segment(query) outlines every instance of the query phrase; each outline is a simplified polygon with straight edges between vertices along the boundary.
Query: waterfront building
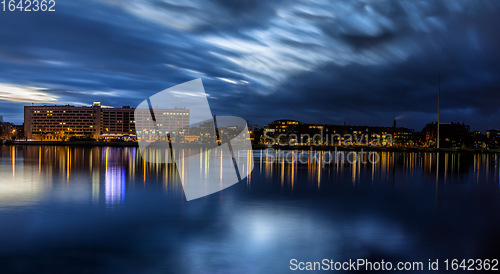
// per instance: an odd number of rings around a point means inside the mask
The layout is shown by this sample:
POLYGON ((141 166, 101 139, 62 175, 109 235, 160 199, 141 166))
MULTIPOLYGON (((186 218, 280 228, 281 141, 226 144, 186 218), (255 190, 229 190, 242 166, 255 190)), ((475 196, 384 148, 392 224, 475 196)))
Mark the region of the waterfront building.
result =
MULTIPOLYGON (((461 147, 465 146, 471 142, 472 138, 470 131, 470 126, 463 123, 452 123, 440 123, 440 147, 461 147)), ((429 146, 434 146, 436 142, 437 138, 437 123, 431 123, 426 125, 422 131, 429 146)))
POLYGON ((136 135, 134 113, 135 109, 128 106, 124 106, 121 108, 101 108, 101 113, 102 117, 101 121, 101 137, 106 139, 121 138, 125 137, 134 138, 136 135))
MULTIPOLYGON (((24 106, 24 127, 25 135, 28 140, 36 140, 51 141, 83 139, 135 139, 138 134, 153 139, 151 131, 146 131, 139 129, 136 132, 136 121, 139 119, 149 119, 139 113, 139 117, 135 117, 134 113, 135 109, 128 106, 124 106, 120 108, 103 107, 99 102, 95 102, 92 106, 73 106, 69 105, 61 106, 56 105, 52 106, 24 106)), ((155 110, 156 113, 162 113, 156 117, 156 121, 160 135, 171 133, 183 135, 188 133, 189 123, 189 109, 169 109, 155 110)))
POLYGON ((260 141, 264 144, 278 144, 301 145, 324 145, 328 146, 341 145, 354 145, 358 146, 375 145, 380 146, 407 145, 413 137, 414 133, 413 129, 393 126, 394 127, 366 126, 362 125, 358 126, 347 125, 313 124, 304 123, 293 120, 276 120, 264 126, 263 134, 260 141))
POLYGON ((92 106, 86 107, 77 107, 69 105, 61 106, 24 106, 24 126, 25 134, 28 140, 66 140, 72 137, 85 137, 97 139, 101 133, 101 105, 96 103, 92 106))
POLYGON ((183 142, 186 135, 189 134, 190 118, 190 110, 183 108, 176 108, 172 109, 154 109, 156 125, 154 129, 148 128, 149 126, 145 128, 141 128, 141 125, 149 125, 151 117, 151 112, 147 109, 143 111, 137 111, 135 119, 137 126, 137 138, 141 140, 168 140, 168 136, 178 142, 183 142))

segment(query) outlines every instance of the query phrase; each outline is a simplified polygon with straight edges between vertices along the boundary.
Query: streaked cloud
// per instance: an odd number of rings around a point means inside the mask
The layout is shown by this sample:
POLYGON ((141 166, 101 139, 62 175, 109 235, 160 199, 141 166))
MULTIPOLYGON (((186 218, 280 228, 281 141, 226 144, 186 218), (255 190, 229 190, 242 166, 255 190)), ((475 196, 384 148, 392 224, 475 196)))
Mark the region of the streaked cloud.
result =
POLYGON ((419 118, 405 116, 399 124, 418 129, 434 119, 436 79, 438 70, 442 70, 444 119, 461 120, 484 129, 500 116, 498 108, 500 81, 495 77, 500 68, 499 40, 495 26, 499 24, 500 2, 493 0, 442 0, 438 1, 380 0, 325 1, 321 0, 264 1, 200 0, 177 1, 165 0, 104 0, 78 1, 60 0, 57 13, 5 13, 0 19, 0 24, 11 27, 0 30, 0 82, 10 88, 0 91, 0 106, 6 119, 23 116, 15 112, 12 103, 61 103, 101 101, 104 105, 133 105, 164 89, 202 77, 213 110, 222 114, 242 116, 261 125, 274 119, 291 118, 309 122, 354 123, 380 124, 405 112, 418 114, 419 118))
POLYGON ((43 88, 35 87, 19 86, 7 84, 0 83, 0 100, 15 102, 29 103, 50 102, 56 102, 58 99, 58 97, 50 94, 43 88))

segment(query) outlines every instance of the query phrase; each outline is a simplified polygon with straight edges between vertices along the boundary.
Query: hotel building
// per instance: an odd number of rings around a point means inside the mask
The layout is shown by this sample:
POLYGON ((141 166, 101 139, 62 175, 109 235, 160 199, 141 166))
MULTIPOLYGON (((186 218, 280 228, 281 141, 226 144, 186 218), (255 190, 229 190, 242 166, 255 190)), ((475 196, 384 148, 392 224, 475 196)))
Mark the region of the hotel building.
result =
POLYGON ((101 108, 101 114, 102 118, 101 123, 101 137, 120 137, 124 136, 131 135, 135 136, 135 127, 134 110, 136 109, 125 106, 121 108, 101 108))
POLYGON ((135 118, 137 122, 137 135, 138 139, 149 140, 155 140, 159 139, 163 140, 167 140, 169 133, 172 137, 181 138, 180 141, 187 135, 190 124, 190 109, 176 108, 174 109, 154 109, 153 111, 155 115, 156 125, 154 129, 149 127, 151 116, 150 110, 146 109, 143 111, 138 111, 135 118), (140 127, 144 124, 143 128, 140 127))
MULTIPOLYGON (((92 106, 86 107, 77 107, 68 105, 64 106, 24 106, 24 126, 25 134, 28 140, 67 140, 72 137, 100 139, 101 138, 116 138, 127 137, 136 138, 136 120, 141 119, 150 119, 145 116, 150 112, 141 113, 136 118, 134 114, 135 109, 127 106, 120 108, 109 108, 101 107, 100 103, 96 102, 92 106)), ((189 109, 155 109, 157 126, 161 137, 164 134, 173 132, 175 133, 179 132, 184 135, 189 127, 189 109)), ((137 133, 151 135, 151 131, 144 132, 139 129, 137 133)))
POLYGON ((24 125, 25 135, 28 140, 64 140, 74 136, 86 136, 97 139, 101 133, 101 109, 100 104, 95 103, 90 107, 77 107, 68 105, 64 106, 24 106, 24 125))

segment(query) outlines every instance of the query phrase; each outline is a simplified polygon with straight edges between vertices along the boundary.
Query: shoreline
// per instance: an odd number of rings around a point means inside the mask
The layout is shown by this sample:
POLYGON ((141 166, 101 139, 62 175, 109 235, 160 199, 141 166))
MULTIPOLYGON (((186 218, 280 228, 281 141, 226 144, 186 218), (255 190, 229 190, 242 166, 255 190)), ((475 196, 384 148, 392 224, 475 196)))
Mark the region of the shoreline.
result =
MULTIPOLYGON (((338 151, 371 151, 404 152, 435 152, 458 153, 470 153, 483 154, 500 153, 500 149, 484 149, 462 148, 422 148, 416 147, 412 148, 394 147, 384 147, 362 146, 281 146, 273 145, 275 146, 263 145, 252 145, 252 150, 264 150, 268 149, 281 150, 309 150, 312 148, 316 151, 334 151, 335 149, 338 151)), ((138 147, 138 142, 108 142, 86 141, 20 141, 0 140, 0 144, 19 146, 28 145, 51 146, 81 146, 90 147, 94 146, 123 147, 138 147)))
POLYGON ((362 146, 281 146, 273 145, 275 146, 261 145, 254 145, 251 147, 255 150, 263 150, 267 149, 284 150, 309 150, 313 147, 315 151, 334 151, 335 149, 338 151, 369 151, 392 152, 435 152, 458 153, 486 153, 491 154, 500 153, 500 149, 484 149, 462 148, 428 148, 414 147, 410 148, 402 147, 384 147, 362 146))
POLYGON ((12 141, 6 140, 4 145, 28 145, 51 146, 111 146, 116 147, 114 146, 133 147, 138 147, 138 142, 108 142, 86 141, 12 141))

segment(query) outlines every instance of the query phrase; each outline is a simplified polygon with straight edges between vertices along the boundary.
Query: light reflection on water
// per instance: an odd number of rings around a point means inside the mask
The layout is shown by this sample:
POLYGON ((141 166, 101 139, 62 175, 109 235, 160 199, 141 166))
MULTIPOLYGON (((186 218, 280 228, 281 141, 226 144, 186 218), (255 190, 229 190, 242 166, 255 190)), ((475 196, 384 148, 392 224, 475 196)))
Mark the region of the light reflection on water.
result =
POLYGON ((279 172, 281 183, 287 182, 292 190, 297 177, 298 168, 302 170, 307 167, 308 183, 317 182, 317 189, 321 188, 321 177, 350 177, 352 184, 371 182, 383 180, 392 180, 396 179, 394 172, 398 170, 404 173, 404 180, 408 180, 418 173, 426 179, 438 176, 439 180, 444 183, 462 181, 473 181, 477 183, 486 180, 499 182, 498 154, 493 154, 428 153, 421 153, 411 152, 407 153, 389 152, 376 152, 378 161, 368 161, 369 156, 366 152, 362 153, 354 151, 335 152, 321 151, 284 151, 264 150, 254 152, 254 158, 259 161, 259 171, 270 179, 274 178, 273 171, 279 172), (352 157, 347 160, 347 153, 352 157), (331 154, 328 160, 327 154, 331 154), (441 160, 437 157, 441 154, 441 160))
MULTIPOLYGON (((136 148, 107 147, 1 146, 0 155, 0 260, 6 260, 7 266, 16 269, 16 262, 35 261, 24 270, 71 270, 76 264, 79 271, 122 272, 152 271, 186 273, 220 272, 257 273, 282 272, 288 270, 290 260, 353 259, 420 260, 499 255, 496 247, 500 240, 496 233, 500 226, 499 160, 496 154, 416 153, 377 152, 380 161, 369 163, 366 155, 353 152, 354 163, 334 161, 324 165, 325 152, 298 160, 306 151, 268 151, 240 152, 236 160, 248 167, 255 160, 254 171, 240 183, 225 190, 190 202, 185 201, 180 178, 184 176, 206 176, 211 173, 224 174, 220 163, 225 155, 201 151, 206 155, 195 162, 182 159, 181 151, 175 156, 179 165, 196 165, 196 174, 178 173, 174 164, 154 164, 144 161, 136 148)), ((340 160, 340 154, 330 156, 340 160)))

